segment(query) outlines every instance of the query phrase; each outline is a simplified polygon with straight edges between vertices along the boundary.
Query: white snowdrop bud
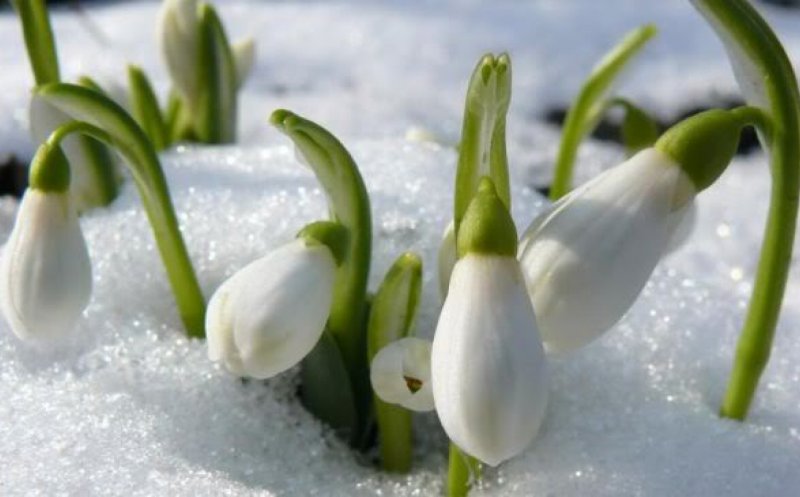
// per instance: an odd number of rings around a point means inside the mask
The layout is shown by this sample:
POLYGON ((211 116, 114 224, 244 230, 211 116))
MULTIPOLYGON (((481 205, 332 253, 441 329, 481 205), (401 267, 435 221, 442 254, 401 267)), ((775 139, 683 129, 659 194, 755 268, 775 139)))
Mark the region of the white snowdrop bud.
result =
POLYGON ((322 334, 330 312, 334 280, 339 253, 336 248, 314 239, 301 237, 242 268, 218 288, 210 300, 206 315, 206 326, 209 359, 221 362, 234 374, 261 379, 272 377, 299 363, 314 347, 322 334))
POLYGON ((546 410, 548 391, 546 364, 534 314, 516 257, 516 233, 509 213, 497 196, 490 181, 484 179, 461 224, 457 237, 460 258, 453 269, 447 294, 434 336, 431 363, 434 399, 439 418, 450 439, 463 451, 490 465, 496 465, 522 452, 531 442, 538 431, 546 410))
POLYGON ((164 60, 175 88, 187 101, 195 102, 198 96, 198 75, 199 13, 197 0, 164 0, 161 8, 157 30, 164 60))
POLYGON ((667 247, 680 219, 689 208, 696 191, 692 181, 674 161, 658 150, 648 147, 622 164, 603 173, 561 199, 536 219, 523 235, 519 250, 519 258, 545 346, 549 352, 566 352, 584 345, 601 335, 618 321, 634 302, 667 247))
POLYGON ((91 268, 87 247, 78 222, 76 211, 69 193, 69 167, 61 149, 44 144, 39 150, 31 166, 30 187, 22 198, 14 227, 5 246, 0 263, 0 307, 12 330, 19 338, 27 340, 52 339, 69 333, 90 299, 92 284, 91 268))
POLYGON ((406 337, 391 343, 380 350, 373 359, 370 368, 370 377, 373 388, 377 396, 382 400, 388 403, 397 404, 408 409, 416 411, 433 411, 434 405, 430 379, 431 375, 431 341, 413 337, 406 337))

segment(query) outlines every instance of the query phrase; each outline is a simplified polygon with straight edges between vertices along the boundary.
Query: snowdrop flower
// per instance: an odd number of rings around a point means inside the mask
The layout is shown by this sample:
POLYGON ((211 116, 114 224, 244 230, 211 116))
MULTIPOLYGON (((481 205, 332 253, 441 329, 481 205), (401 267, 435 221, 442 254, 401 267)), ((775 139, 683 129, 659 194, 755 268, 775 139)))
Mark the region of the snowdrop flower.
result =
POLYGON ((377 396, 385 402, 398 405, 414 411, 428 411, 433 409, 434 405, 430 379, 431 375, 430 357, 431 353, 431 341, 413 337, 406 337, 391 343, 379 351, 373 359, 370 368, 370 377, 373 388, 377 396))
POLYGON ((614 325, 633 304, 663 254, 669 247, 697 192, 709 186, 729 163, 735 150, 741 124, 732 112, 710 111, 678 124, 662 136, 654 147, 643 150, 620 165, 605 172, 562 198, 535 220, 523 235, 519 249, 519 257, 547 352, 561 353, 570 351, 589 343, 614 325))
POLYGON ((0 264, 0 307, 15 335, 24 340, 53 339, 70 331, 88 303, 92 285, 91 268, 87 247, 78 223, 77 214, 69 192, 69 164, 59 147, 43 144, 31 164, 30 186, 22 198, 14 227, 5 246, 0 264))
POLYGON ((431 360, 433 391, 437 413, 448 436, 463 451, 490 465, 496 465, 520 453, 532 442, 544 417, 548 393, 547 373, 543 348, 537 330, 536 321, 516 255, 517 242, 516 231, 509 213, 498 197, 490 180, 483 178, 476 195, 466 212, 458 233, 458 253, 460 257, 453 270, 447 295, 434 336, 431 360))
POLYGON ((335 272, 342 253, 343 238, 341 225, 333 223, 314 223, 302 231, 298 239, 273 251, 241 269, 219 287, 210 300, 206 316, 206 328, 208 343, 208 356, 212 361, 221 362, 234 374, 261 379, 272 377, 294 366, 313 349, 322 334, 330 312, 335 272))
MULTIPOLYGON (((200 7, 202 3, 197 0, 164 0, 160 13, 157 30, 159 35, 163 57, 166 63, 170 77, 177 90, 187 102, 196 102, 200 92, 198 85, 200 52, 200 7)), ((255 57, 255 44, 252 38, 231 44, 231 51, 235 61, 236 77, 236 86, 240 88, 251 71, 255 57)))
POLYGON ((171 79, 176 89, 187 101, 195 101, 198 95, 198 72, 197 65, 199 58, 199 13, 197 0, 165 0, 162 5, 158 23, 158 29, 163 55, 171 79))

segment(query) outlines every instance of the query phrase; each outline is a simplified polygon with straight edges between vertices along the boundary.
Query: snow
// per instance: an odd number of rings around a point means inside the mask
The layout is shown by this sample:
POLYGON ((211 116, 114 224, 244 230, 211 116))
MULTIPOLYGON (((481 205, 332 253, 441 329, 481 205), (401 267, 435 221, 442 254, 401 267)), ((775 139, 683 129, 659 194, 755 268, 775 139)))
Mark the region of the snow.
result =
MULTIPOLYGON (((307 169, 297 164, 285 138, 265 124, 270 110, 284 106, 322 123, 342 138, 362 168, 372 198, 376 252, 370 280, 373 289, 398 253, 412 248, 424 257, 425 277, 419 335, 431 336, 439 306, 434 267, 438 240, 449 218, 455 154, 449 147, 401 140, 408 127, 421 125, 453 143, 457 140, 467 78, 480 53, 509 49, 514 62, 514 96, 509 123, 515 217, 521 230, 545 203, 530 187, 547 181, 559 133, 539 120, 546 109, 566 105, 597 58, 626 31, 645 21, 656 21, 661 31, 620 89, 664 118, 738 92, 719 43, 686 2, 636 1, 505 1, 486 3, 452 0, 445 2, 218 2, 232 39, 255 33, 259 51, 256 70, 243 95, 241 147, 180 147, 162 156, 180 220, 206 296, 237 269, 291 238, 300 227, 325 215, 324 198, 307 169)), ((207 360, 203 343, 185 340, 148 225, 131 183, 112 206, 81 219, 93 260, 95 295, 73 338, 57 344, 33 346, 20 342, 0 323, 0 494, 12 495, 440 495, 446 464, 446 441, 433 415, 417 416, 418 456, 410 476, 388 476, 371 467, 371 459, 351 452, 302 409, 295 397, 296 371, 266 382, 241 382, 207 360)), ((769 177, 763 153, 738 158, 717 184, 699 196, 696 228, 687 243, 664 261, 630 313, 601 340, 568 357, 551 361, 550 406, 540 435, 525 454, 490 472, 476 495, 672 496, 676 495, 787 496, 800 490, 800 339, 800 279, 794 263, 773 355, 747 423, 720 420, 715 413, 724 389, 752 281, 768 199, 769 177)), ((89 35, 85 22, 66 9, 53 14, 66 79, 85 72, 119 79, 126 59, 144 66, 163 94, 167 84, 153 41, 141 32, 153 25, 157 2, 136 2, 93 7, 86 14, 108 39, 101 42, 89 35)), ((25 110, 31 81, 15 17, 0 11, 0 68, 0 153, 31 157, 25 110)), ((800 63, 800 14, 775 8, 763 9, 798 67, 800 63)), ((620 148, 590 141, 581 148, 578 177, 582 181, 620 160, 620 148)), ((16 203, 6 198, 0 202, 0 240, 10 231, 16 203)))

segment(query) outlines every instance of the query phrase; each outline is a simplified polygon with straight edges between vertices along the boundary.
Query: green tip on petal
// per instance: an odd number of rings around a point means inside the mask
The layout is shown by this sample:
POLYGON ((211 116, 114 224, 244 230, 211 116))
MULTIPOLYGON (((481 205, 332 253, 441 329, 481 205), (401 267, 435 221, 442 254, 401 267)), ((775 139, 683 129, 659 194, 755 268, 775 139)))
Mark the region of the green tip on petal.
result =
POLYGON ((692 181, 698 192, 708 187, 721 175, 736 153, 742 128, 748 124, 741 112, 713 109, 692 116, 678 123, 664 133, 654 147, 676 161, 692 181))
POLYGON ((57 192, 59 193, 68 191, 70 186, 70 167, 66 157, 58 144, 47 142, 40 146, 30 165, 29 180, 30 187, 37 190, 45 192, 57 192))
POLYGON ((493 182, 490 178, 484 177, 479 182, 478 191, 471 201, 463 219, 457 237, 457 245, 459 258, 471 253, 477 254, 510 256, 515 258, 517 251, 517 231, 510 213, 500 198, 493 182))
POLYGON ((329 248, 337 264, 341 265, 346 258, 350 239, 348 229, 341 224, 336 222, 326 221, 319 221, 307 225, 298 233, 297 238, 303 238, 307 243, 316 244, 320 244, 329 248))

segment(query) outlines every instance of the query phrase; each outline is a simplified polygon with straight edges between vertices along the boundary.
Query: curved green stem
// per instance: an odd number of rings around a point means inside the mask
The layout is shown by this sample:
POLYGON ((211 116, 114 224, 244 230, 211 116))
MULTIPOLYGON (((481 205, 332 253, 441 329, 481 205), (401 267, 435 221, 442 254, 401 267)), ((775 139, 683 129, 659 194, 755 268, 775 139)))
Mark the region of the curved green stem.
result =
MULTIPOLYGON (((327 325, 328 330, 336 341, 350 376, 359 414, 359 426, 350 431, 354 440, 361 436, 367 422, 371 394, 369 386, 366 347, 366 309, 367 283, 371 258, 372 230, 369 198, 363 180, 353 159, 339 140, 319 125, 285 110, 275 110, 270 119, 271 123, 291 139, 314 172, 327 195, 332 218, 349 230, 350 242, 346 256, 337 271, 332 308, 327 325)), ((326 413, 314 413, 324 419, 326 413)))
POLYGON ((41 85, 56 82, 60 79, 57 53, 52 30, 46 6, 45 0, 11 0, 20 17, 28 56, 34 74, 37 85, 41 85))
POLYGON ((562 131, 562 136, 555 165, 554 175, 550 190, 550 199, 555 201, 570 191, 572 182, 573 170, 578 148, 584 137, 593 131, 608 104, 607 97, 619 75, 634 57, 643 49, 645 45, 657 32, 654 25, 645 25, 630 32, 599 62, 583 85, 575 101, 567 113, 562 131))
POLYGON ((456 445, 451 442, 449 450, 449 457, 448 474, 446 494, 449 497, 466 497, 470 489, 481 476, 481 469, 480 462, 476 459, 462 452, 456 445))
POLYGON ((171 201, 168 186, 156 153, 151 143, 129 115, 110 99, 80 86, 59 83, 46 85, 36 90, 36 95, 79 121, 61 127, 56 133, 67 134, 78 132, 92 137, 116 149, 125 158, 136 184, 155 237, 187 335, 196 338, 205 337, 204 325, 205 303, 197 278, 186 248, 171 201))
POLYGON ((750 104, 763 107, 772 120, 768 134, 761 133, 761 137, 771 155, 772 190, 767 222, 753 292, 737 348, 736 356, 727 390, 720 411, 722 416, 740 420, 745 418, 753 399, 760 377, 768 362, 775 330, 781 307, 791 258, 798 210, 798 193, 800 189, 800 96, 791 63, 776 36, 754 8, 743 0, 693 0, 694 4, 709 21, 725 43, 739 81, 750 104))
POLYGON ((511 97, 511 61, 506 53, 496 57, 488 53, 482 57, 474 70, 469 83, 466 99, 455 184, 454 215, 454 223, 456 236, 462 218, 477 189, 480 178, 488 175, 494 180, 500 197, 508 208, 511 204, 505 133, 507 113, 511 97))
MULTIPOLYGON (((376 354, 384 347, 395 341, 410 335, 417 310, 422 286, 422 261, 415 253, 407 252, 399 257, 388 271, 373 300, 370 312, 368 327, 367 356, 370 363, 376 354)), ((386 471, 405 472, 410 470, 412 459, 412 413, 405 408, 389 404, 374 396, 374 406, 378 428, 379 446, 382 466, 386 471)))

